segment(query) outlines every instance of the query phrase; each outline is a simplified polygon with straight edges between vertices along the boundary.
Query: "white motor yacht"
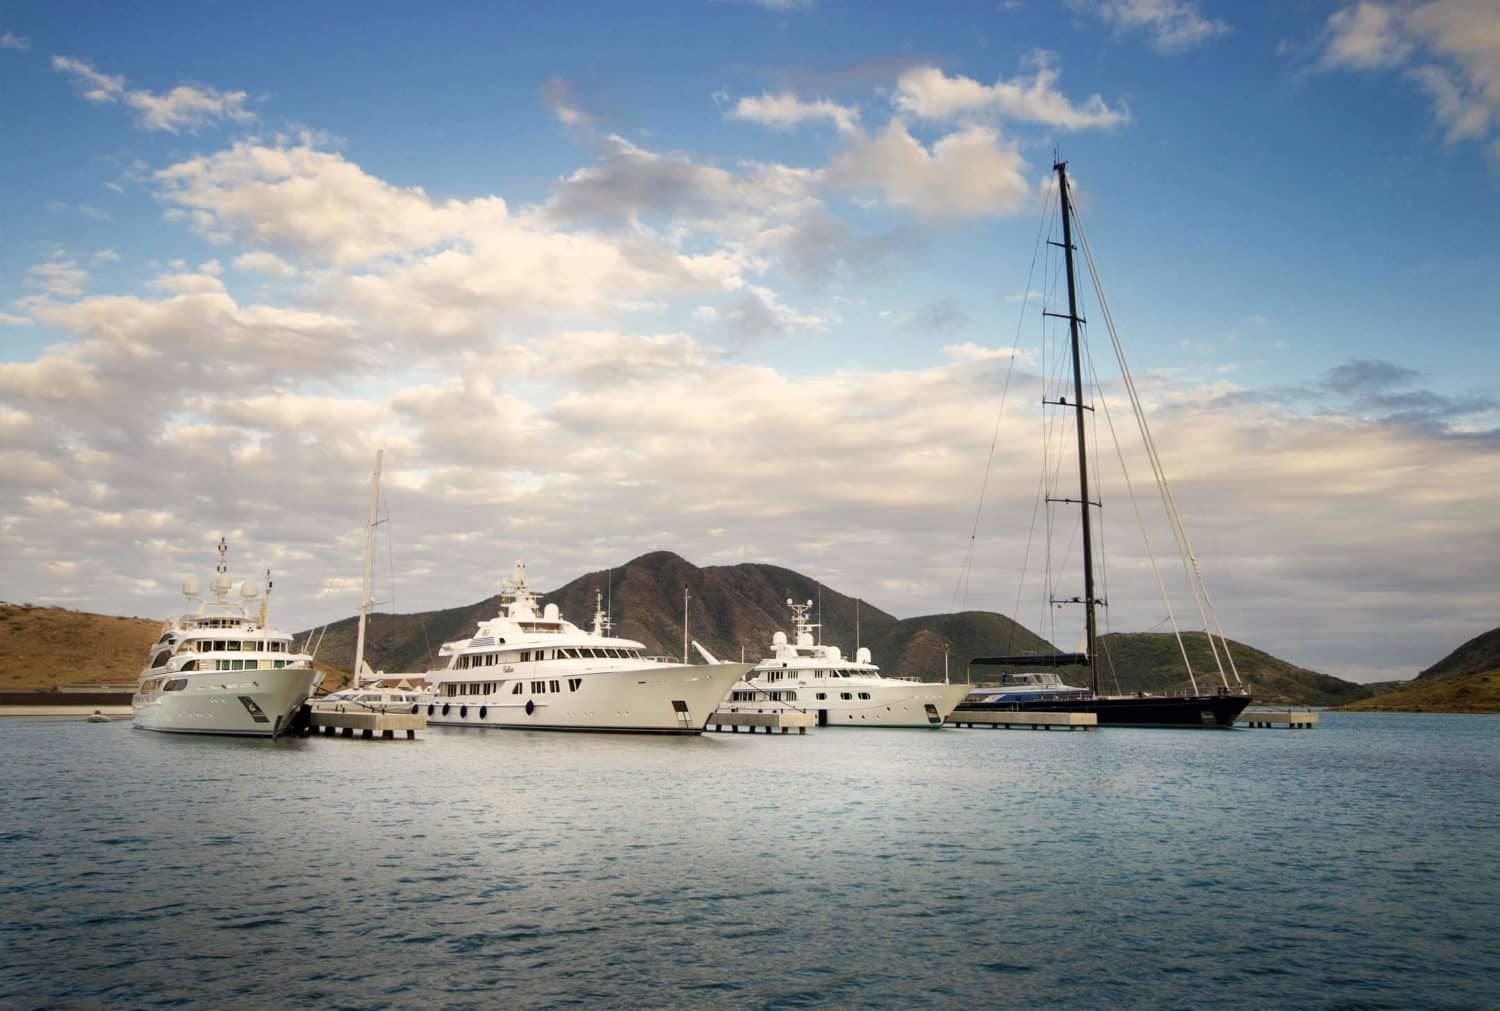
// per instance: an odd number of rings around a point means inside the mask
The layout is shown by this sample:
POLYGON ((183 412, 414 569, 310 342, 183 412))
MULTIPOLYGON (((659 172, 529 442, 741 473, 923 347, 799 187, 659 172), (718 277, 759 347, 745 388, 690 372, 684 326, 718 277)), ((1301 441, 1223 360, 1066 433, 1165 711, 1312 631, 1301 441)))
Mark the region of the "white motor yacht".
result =
POLYGON ((226 567, 227 543, 221 538, 218 548, 219 559, 208 597, 201 597, 195 580, 185 581, 182 592, 196 608, 167 623, 151 651, 132 700, 134 727, 152 731, 274 737, 288 730, 320 676, 307 654, 296 651, 291 635, 266 627, 266 609, 271 586, 268 576, 264 592, 251 581, 232 582, 226 567), (260 597, 255 614, 249 608, 260 597))
POLYGON ((844 658, 839 647, 818 642, 815 637, 818 626, 808 619, 812 604, 786 601, 793 614, 793 638, 778 630, 773 636, 772 655, 754 666, 740 682, 736 683, 720 711, 727 713, 775 712, 787 708, 815 713, 817 726, 912 727, 941 727, 948 715, 970 689, 968 685, 884 676, 872 661, 868 648, 858 648, 854 659, 844 658))
POLYGON ((751 668, 747 663, 687 664, 672 658, 647 656, 642 643, 609 635, 609 619, 598 607, 592 629, 586 630, 563 618, 556 604, 544 604, 526 585, 524 566, 519 564, 502 588, 500 615, 479 623, 473 637, 443 644, 438 655, 449 659, 446 667, 426 673, 431 690, 425 710, 429 725, 523 729, 699 734, 732 685, 751 668))

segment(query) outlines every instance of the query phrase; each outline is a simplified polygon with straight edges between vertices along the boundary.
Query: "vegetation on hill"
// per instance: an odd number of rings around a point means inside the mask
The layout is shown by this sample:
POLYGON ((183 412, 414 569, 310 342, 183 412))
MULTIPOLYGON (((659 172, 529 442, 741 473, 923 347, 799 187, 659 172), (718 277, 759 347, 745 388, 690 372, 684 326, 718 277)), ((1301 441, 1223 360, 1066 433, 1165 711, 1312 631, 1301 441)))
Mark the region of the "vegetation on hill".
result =
POLYGON ((50 690, 61 684, 84 683, 134 683, 145 663, 148 648, 160 634, 162 622, 143 618, 107 616, 52 607, 40 607, 0 602, 0 691, 50 690))
POLYGON ((1487 671, 1452 674, 1434 678, 1418 678, 1375 696, 1346 705, 1343 709, 1354 711, 1449 712, 1467 712, 1500 713, 1500 668, 1487 671))
POLYGON ((1457 675, 1481 673, 1500 669, 1500 627, 1480 635, 1466 642, 1444 658, 1418 674, 1418 679, 1438 679, 1457 675))
MULTIPOLYGON (((1100 638, 1100 688, 1105 691, 1168 691, 1189 688, 1177 639, 1171 633, 1113 633, 1100 638)), ((1250 687, 1257 703, 1290 703, 1323 706, 1338 705, 1368 696, 1371 692, 1364 686, 1302 668, 1235 640, 1228 640, 1229 654, 1241 680, 1250 687)), ((1200 690, 1213 690, 1222 684, 1206 635, 1201 632, 1187 632, 1181 637, 1200 690)), ((1229 660, 1222 660, 1227 674, 1230 670, 1229 660)), ((1236 684, 1230 672, 1230 686, 1236 684)))

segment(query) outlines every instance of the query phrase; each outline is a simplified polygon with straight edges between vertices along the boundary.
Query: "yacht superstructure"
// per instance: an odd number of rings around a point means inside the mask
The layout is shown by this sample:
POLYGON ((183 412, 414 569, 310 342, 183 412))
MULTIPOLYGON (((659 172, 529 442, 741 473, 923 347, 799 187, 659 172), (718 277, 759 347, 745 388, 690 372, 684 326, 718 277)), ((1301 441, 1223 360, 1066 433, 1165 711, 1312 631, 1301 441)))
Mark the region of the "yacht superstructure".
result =
POLYGON ((472 637, 443 644, 438 655, 449 659, 446 667, 426 673, 431 692, 425 710, 430 725, 524 729, 699 734, 732 685, 751 667, 748 663, 687 664, 671 658, 647 656, 642 642, 611 636, 608 616, 597 606, 592 629, 586 630, 563 618, 556 604, 546 604, 526 586, 524 565, 518 565, 502 588, 500 615, 479 623, 472 637))
POLYGON ((309 655, 297 651, 291 635, 266 627, 266 609, 271 586, 268 575, 264 592, 251 581, 232 582, 226 564, 227 544, 222 537, 218 546, 219 559, 208 597, 200 596, 196 580, 185 581, 182 592, 196 608, 168 622, 151 650, 132 700, 134 726, 152 731, 274 737, 287 731, 319 677, 309 655), (260 597, 256 614, 249 608, 260 597))
POLYGON ((773 634, 772 655, 754 666, 734 687, 721 709, 729 713, 770 712, 787 707, 815 713, 818 726, 939 727, 969 689, 968 685, 884 676, 872 661, 869 648, 859 647, 853 660, 844 657, 839 647, 816 641, 817 624, 808 619, 812 604, 787 600, 794 619, 791 640, 783 630, 773 634))

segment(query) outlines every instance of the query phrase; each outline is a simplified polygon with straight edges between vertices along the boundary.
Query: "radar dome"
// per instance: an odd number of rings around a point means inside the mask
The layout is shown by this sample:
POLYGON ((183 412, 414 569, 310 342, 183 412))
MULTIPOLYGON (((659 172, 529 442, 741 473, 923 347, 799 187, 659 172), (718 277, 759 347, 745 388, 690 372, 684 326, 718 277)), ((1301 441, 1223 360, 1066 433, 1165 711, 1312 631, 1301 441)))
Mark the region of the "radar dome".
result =
POLYGON ((810 646, 814 645, 813 635, 807 632, 803 632, 798 635, 797 646, 810 646))
POLYGON ((182 593, 186 596, 193 597, 198 595, 200 589, 196 578, 188 577, 182 581, 182 593))
POLYGON ((788 640, 785 632, 777 630, 773 636, 773 646, 785 646, 788 640))
POLYGON ((257 596, 258 592, 258 587, 253 583, 246 581, 241 584, 241 595, 246 599, 251 599, 257 596))
POLYGON ((841 649, 837 646, 826 646, 828 657, 833 661, 837 661, 841 659, 841 649))
POLYGON ((856 657, 856 662, 868 665, 871 661, 871 650, 867 647, 861 647, 857 650, 856 657))
POLYGON ((543 614, 545 620, 554 621, 558 620, 560 616, 560 611, 558 605, 554 603, 549 603, 545 605, 543 614))

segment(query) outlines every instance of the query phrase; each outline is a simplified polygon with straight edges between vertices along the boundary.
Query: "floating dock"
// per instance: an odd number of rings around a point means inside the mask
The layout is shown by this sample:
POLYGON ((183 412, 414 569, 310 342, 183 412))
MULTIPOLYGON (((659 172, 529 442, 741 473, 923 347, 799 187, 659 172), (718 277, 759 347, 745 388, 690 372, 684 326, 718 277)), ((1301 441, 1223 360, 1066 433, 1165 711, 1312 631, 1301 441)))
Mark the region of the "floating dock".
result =
POLYGON ((357 735, 363 739, 394 739, 398 733, 404 732, 406 739, 415 739, 417 731, 426 729, 427 723, 426 716, 421 713, 399 712, 381 712, 369 710, 331 711, 314 709, 310 714, 306 733, 314 735, 353 737, 357 735))
POLYGON ((1098 726, 1098 714, 1077 712, 1011 711, 955 711, 947 718, 946 725, 965 728, 984 727, 1003 729, 1024 729, 1049 731, 1053 729, 1086 731, 1098 726))
POLYGON ((1263 707, 1255 707, 1244 710, 1235 721, 1236 725, 1257 728, 1313 729, 1319 722, 1319 712, 1304 709, 1263 707))
POLYGON ((759 727, 769 734, 778 731, 784 735, 794 728, 800 734, 805 734, 808 727, 816 725, 816 718, 812 712, 784 710, 771 712, 716 711, 708 720, 706 730, 737 732, 741 726, 753 734, 759 727))

